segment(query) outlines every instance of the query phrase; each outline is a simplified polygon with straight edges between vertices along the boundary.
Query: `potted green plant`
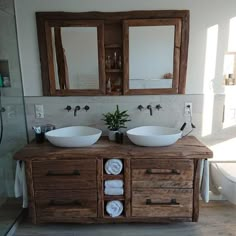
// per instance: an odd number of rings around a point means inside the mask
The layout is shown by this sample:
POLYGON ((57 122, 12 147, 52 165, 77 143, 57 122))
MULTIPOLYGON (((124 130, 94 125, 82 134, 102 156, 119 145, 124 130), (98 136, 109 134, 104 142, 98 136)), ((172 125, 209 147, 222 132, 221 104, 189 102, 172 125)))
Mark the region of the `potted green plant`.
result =
POLYGON ((127 113, 127 110, 123 111, 120 111, 118 105, 116 105, 116 109, 114 113, 111 113, 109 112, 105 114, 103 114, 104 118, 105 124, 106 124, 109 130, 109 135, 108 133, 109 140, 114 141, 115 139, 115 134, 120 131, 118 130, 122 128, 127 128, 125 125, 126 122, 130 121, 129 116, 127 113))

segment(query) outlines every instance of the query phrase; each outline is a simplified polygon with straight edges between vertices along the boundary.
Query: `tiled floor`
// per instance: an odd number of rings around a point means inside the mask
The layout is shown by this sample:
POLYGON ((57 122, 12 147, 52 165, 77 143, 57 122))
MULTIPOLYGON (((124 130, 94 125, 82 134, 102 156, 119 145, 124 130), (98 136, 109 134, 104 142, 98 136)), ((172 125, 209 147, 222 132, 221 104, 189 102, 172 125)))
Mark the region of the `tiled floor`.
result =
POLYGON ((31 223, 22 223, 16 232, 16 236, 87 236, 216 236, 220 235, 225 236, 236 236, 236 206, 233 205, 227 202, 212 202, 209 204, 201 204, 199 223, 184 223, 162 224, 124 224, 92 225, 66 224, 32 225, 31 223))
POLYGON ((2 236, 6 234, 22 211, 21 204, 21 202, 14 198, 8 198, 0 207, 0 236, 2 236))

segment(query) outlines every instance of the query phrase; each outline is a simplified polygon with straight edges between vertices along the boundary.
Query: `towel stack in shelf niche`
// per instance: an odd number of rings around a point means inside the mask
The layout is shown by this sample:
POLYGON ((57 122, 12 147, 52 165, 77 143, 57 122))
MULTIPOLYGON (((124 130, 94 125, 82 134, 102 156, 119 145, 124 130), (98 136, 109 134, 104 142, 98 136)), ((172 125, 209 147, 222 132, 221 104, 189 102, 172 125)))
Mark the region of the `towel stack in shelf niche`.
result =
POLYGON ((124 203, 125 199, 124 194, 124 167, 123 160, 115 158, 113 159, 109 159, 104 161, 104 165, 103 184, 103 196, 104 194, 103 200, 104 198, 103 207, 104 217, 123 217, 125 213, 124 210, 124 203))

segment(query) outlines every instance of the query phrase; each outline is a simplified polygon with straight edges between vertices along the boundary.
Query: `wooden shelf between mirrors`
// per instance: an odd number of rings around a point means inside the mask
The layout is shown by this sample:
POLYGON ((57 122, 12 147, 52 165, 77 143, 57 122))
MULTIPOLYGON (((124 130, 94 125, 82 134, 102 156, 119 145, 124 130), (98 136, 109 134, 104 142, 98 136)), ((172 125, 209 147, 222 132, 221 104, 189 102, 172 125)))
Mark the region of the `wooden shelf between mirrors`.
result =
POLYGON ((103 218, 115 219, 113 220, 118 219, 126 218, 124 217, 126 216, 122 213, 123 214, 117 217, 113 217, 109 216, 107 213, 105 213, 103 218))
POLYGON ((122 195, 118 196, 114 195, 104 195, 104 201, 111 201, 115 200, 124 201, 125 199, 126 198, 122 195))
POLYGON ((106 73, 120 73, 124 71, 121 69, 106 69, 106 71, 105 69, 106 73))
POLYGON ((103 177, 104 180, 122 180, 124 177, 125 176, 121 174, 119 175, 114 175, 104 174, 103 177))
POLYGON ((108 49, 116 48, 120 48, 123 47, 119 44, 109 44, 105 45, 105 48, 108 49))

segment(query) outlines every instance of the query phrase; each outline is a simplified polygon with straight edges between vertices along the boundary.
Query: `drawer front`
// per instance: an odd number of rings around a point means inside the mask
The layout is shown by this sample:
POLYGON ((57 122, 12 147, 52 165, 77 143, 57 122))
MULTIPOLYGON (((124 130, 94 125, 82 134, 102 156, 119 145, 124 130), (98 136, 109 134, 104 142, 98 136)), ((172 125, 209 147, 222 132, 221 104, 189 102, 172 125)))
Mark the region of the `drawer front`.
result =
POLYGON ((36 211, 37 217, 39 221, 58 222, 71 222, 75 221, 80 218, 87 217, 97 217, 97 194, 96 190, 66 190, 62 191, 60 190, 46 191, 40 190, 42 191, 35 191, 36 211))
POLYGON ((89 160, 83 159, 85 160, 78 160, 74 161, 68 160, 39 161, 34 161, 32 164, 32 168, 34 184, 34 188, 37 190, 44 189, 87 189, 96 188, 96 160, 89 160))
POLYGON ((147 189, 144 191, 134 190, 132 193, 132 216, 137 217, 192 217, 192 207, 193 191, 190 189, 147 189))
POLYGON ((193 188, 193 173, 194 165, 192 160, 186 160, 172 159, 166 160, 156 159, 152 159, 140 160, 136 159, 131 161, 132 175, 132 187, 135 188, 193 188))

